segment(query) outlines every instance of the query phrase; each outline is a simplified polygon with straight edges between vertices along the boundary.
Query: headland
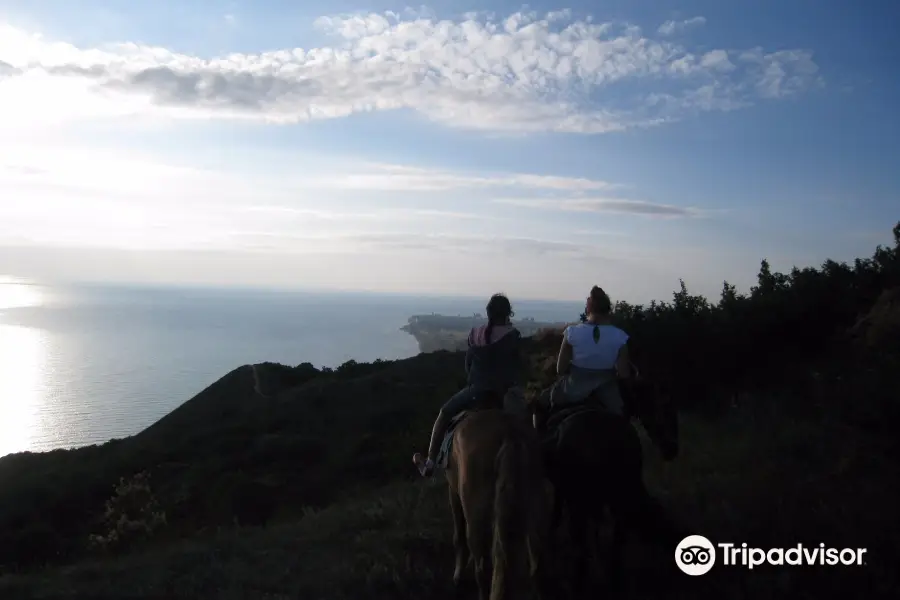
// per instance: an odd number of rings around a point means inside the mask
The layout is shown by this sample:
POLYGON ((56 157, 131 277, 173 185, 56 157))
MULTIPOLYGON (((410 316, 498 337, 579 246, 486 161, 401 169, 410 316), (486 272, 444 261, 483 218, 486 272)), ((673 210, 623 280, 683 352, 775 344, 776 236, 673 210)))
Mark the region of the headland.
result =
MULTIPOLYGON (((423 315, 414 315, 410 317, 407 324, 399 329, 414 336, 418 343, 420 352, 432 352, 441 350, 454 351, 466 349, 468 333, 472 328, 487 324, 487 318, 480 314, 450 316, 431 313, 423 315)), ((565 326, 566 322, 537 321, 531 317, 511 321, 513 325, 519 330, 524 337, 532 336, 542 329, 558 329, 565 326)))

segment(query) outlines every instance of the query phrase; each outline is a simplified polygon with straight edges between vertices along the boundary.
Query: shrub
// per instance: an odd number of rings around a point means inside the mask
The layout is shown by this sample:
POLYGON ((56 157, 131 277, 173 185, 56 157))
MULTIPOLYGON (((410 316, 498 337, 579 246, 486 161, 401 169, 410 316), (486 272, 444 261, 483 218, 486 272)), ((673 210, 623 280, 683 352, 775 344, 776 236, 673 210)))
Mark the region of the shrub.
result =
POLYGON ((103 533, 89 535, 89 547, 104 550, 130 545, 136 542, 147 539, 166 524, 166 515, 159 505, 149 485, 149 475, 145 470, 127 479, 121 478, 114 491, 114 495, 106 502, 103 520, 103 533))

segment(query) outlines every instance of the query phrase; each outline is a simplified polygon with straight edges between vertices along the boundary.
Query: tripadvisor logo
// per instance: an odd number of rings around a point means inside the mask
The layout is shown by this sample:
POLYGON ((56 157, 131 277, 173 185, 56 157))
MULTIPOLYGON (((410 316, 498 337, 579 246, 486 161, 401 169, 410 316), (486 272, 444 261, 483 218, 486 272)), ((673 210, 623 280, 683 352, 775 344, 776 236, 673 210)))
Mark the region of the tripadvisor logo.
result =
POLYGON ((715 565, 716 551, 714 545, 704 536, 696 535, 690 535, 682 540, 675 549, 675 560, 678 567, 685 573, 692 576, 704 575, 715 565))
POLYGON ((785 566, 813 565, 830 566, 842 565, 849 566, 860 566, 865 564, 863 557, 867 550, 863 548, 833 548, 820 544, 816 547, 805 547, 801 544, 787 548, 772 548, 767 550, 750 547, 745 543, 740 544, 726 543, 713 544, 709 539, 699 535, 690 535, 682 540, 675 549, 675 563, 683 573, 693 576, 707 574, 716 563, 717 551, 721 558, 721 564, 725 566, 743 566, 749 569, 766 564, 776 566, 785 566))

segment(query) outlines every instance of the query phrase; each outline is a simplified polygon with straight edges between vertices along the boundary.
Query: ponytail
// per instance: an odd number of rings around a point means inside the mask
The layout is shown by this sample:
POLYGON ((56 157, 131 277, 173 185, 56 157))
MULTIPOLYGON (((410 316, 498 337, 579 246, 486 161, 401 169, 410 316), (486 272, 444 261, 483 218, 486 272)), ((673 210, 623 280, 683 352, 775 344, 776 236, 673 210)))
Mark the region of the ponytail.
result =
POLYGON ((485 330, 485 340, 487 344, 491 344, 491 336, 493 328, 497 323, 504 325, 509 322, 510 317, 515 316, 508 299, 502 294, 495 294, 490 300, 486 308, 488 319, 488 323, 485 330))

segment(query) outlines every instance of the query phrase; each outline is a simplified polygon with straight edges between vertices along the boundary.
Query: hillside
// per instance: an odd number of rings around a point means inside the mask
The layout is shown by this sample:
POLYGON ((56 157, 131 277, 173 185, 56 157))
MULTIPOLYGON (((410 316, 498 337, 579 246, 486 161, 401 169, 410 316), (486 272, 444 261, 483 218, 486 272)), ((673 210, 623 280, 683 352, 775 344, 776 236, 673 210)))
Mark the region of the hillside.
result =
MULTIPOLYGON (((408 458, 425 444, 437 407, 463 383, 462 353, 441 351, 398 361, 350 362, 333 371, 271 364, 239 367, 138 435, 94 447, 0 457, 0 598, 52 597, 385 598, 448 597, 452 558, 450 520, 444 481, 417 482, 408 458)), ((690 579, 673 572, 671 557, 631 544, 628 577, 635 597, 896 597, 900 584, 896 570, 900 479, 898 443, 900 371, 897 291, 900 287, 900 224, 894 248, 878 248, 872 258, 779 274, 761 265, 758 286, 745 298, 726 285, 717 304, 689 294, 684 285, 670 302, 641 307, 617 304, 616 315, 634 336, 640 367, 678 401, 682 413, 681 454, 674 463, 661 464, 653 447, 646 446, 648 485, 672 512, 708 538, 767 547, 804 545, 867 548, 867 564, 862 567, 715 569, 707 576, 690 579)), ((546 385, 559 343, 559 332, 544 332, 527 341, 528 381, 546 385)))

